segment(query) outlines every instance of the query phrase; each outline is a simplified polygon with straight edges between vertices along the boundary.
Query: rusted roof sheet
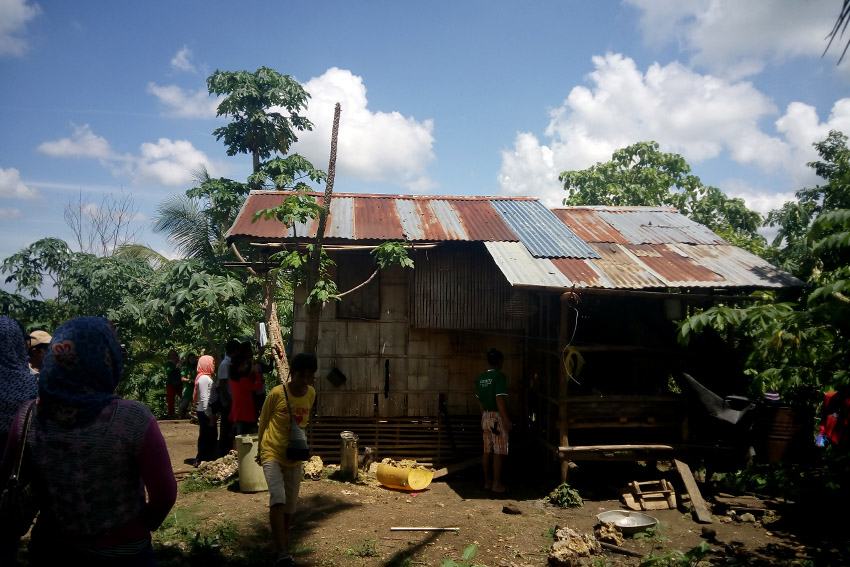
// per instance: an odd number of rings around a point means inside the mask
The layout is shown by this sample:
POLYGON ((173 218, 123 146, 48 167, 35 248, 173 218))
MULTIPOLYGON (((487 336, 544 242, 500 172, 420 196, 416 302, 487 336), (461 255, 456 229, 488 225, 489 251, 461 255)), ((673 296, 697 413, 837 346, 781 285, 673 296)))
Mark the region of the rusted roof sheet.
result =
POLYGON ((572 207, 552 209, 559 218, 586 242, 607 242, 639 244, 657 244, 678 243, 701 244, 720 244, 725 242, 706 227, 693 221, 669 207, 572 207))
MULTIPOLYGON (((414 242, 467 241, 484 242, 492 258, 511 285, 552 289, 577 288, 626 289, 693 288, 773 288, 804 285, 801 281, 748 252, 727 243, 705 227, 688 219, 673 209, 660 207, 587 207, 559 208, 549 212, 537 199, 525 198, 335 194, 325 235, 327 239, 342 242, 397 240, 414 242)), ((282 224, 277 221, 250 222, 255 211, 280 205, 289 192, 252 192, 227 237, 269 242, 302 240, 316 235, 316 221, 293 227, 284 236, 282 224)), ((324 196, 315 194, 320 205, 324 196)))
POLYGON ((502 270, 511 285, 533 287, 557 287, 560 277, 549 273, 551 265, 570 283, 566 287, 615 289, 712 288, 770 288, 804 285, 801 281, 771 265, 757 256, 727 243, 706 228, 688 219, 672 209, 656 207, 577 207, 553 209, 554 214, 597 252, 599 258, 555 258, 537 266, 541 260, 519 254, 502 244, 487 247, 499 266, 510 265, 502 270))
MULTIPOLYGON (((416 241, 516 241, 521 240, 492 203, 502 199, 495 197, 439 197, 349 194, 335 194, 332 201, 325 234, 327 239, 376 241, 391 240, 416 241)), ((276 220, 250 222, 258 210, 279 206, 291 192, 253 191, 249 196, 228 234, 229 238, 265 241, 276 240, 296 240, 315 236, 317 222, 311 221, 291 227, 284 236, 284 227, 276 220)), ((536 199, 518 198, 513 200, 521 207, 547 210, 536 199)), ((323 194, 311 194, 320 206, 323 202, 323 194)))
POLYGON ((629 242, 622 234, 601 218, 596 210, 575 207, 568 209, 561 208, 553 209, 553 213, 584 242, 605 242, 625 244, 629 242))
POLYGON ((572 258, 580 258, 597 257, 596 253, 539 201, 530 202, 507 200, 492 201, 493 207, 499 212, 513 231, 519 235, 520 239, 534 257, 553 258, 567 257, 572 258))

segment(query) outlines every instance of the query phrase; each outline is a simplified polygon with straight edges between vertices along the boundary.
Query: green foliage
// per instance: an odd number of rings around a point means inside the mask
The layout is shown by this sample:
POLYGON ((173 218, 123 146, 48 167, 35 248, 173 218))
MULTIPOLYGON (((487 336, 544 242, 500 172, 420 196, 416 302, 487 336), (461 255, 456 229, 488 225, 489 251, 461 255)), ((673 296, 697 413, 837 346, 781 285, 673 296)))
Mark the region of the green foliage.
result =
POLYGON ((293 154, 285 157, 276 157, 262 164, 258 171, 249 176, 248 183, 253 187, 259 187, 271 182, 271 188, 280 191, 286 190, 297 191, 312 191, 313 189, 310 185, 304 182, 305 178, 316 183, 326 182, 327 174, 323 171, 315 168, 310 161, 298 154, 293 154))
POLYGON ((473 543, 466 547, 463 552, 461 561, 456 561, 450 558, 445 558, 440 567, 485 567, 478 564, 471 564, 472 561, 478 552, 478 545, 473 543))
POLYGON ((359 543, 343 551, 344 555, 351 557, 358 557, 362 558, 369 557, 380 557, 380 552, 374 539, 365 539, 359 543))
POLYGON ((229 72, 216 70, 207 80, 209 94, 225 95, 217 110, 217 116, 231 116, 232 122, 225 126, 217 128, 213 133, 218 141, 224 139, 228 155, 233 156, 239 153, 253 154, 256 164, 259 159, 267 159, 274 152, 287 153, 292 143, 297 141, 296 131, 312 130, 312 123, 299 113, 306 109, 309 95, 297 81, 272 69, 262 67, 253 73, 246 71, 229 72), (271 109, 280 108, 287 112, 287 116, 271 109))
POLYGON ((39 240, 15 254, 4 260, 0 271, 10 274, 5 280, 6 283, 15 283, 15 288, 18 293, 25 292, 32 298, 43 297, 40 288, 47 283, 52 283, 53 287, 57 288, 57 302, 62 301, 61 276, 68 268, 72 260, 72 253, 65 242, 57 238, 46 238, 39 240), (50 281, 45 283, 45 277, 50 281))
POLYGON ((796 292, 785 292, 782 297, 775 293, 761 293, 754 304, 744 307, 717 306, 692 316, 679 324, 679 341, 686 345, 691 335, 710 330, 746 353, 746 373, 751 378, 750 393, 757 396, 768 389, 778 390, 786 401, 813 403, 819 400, 820 393, 850 383, 846 361, 850 355, 850 210, 850 150, 847 146, 847 137, 833 130, 825 141, 814 144, 822 160, 808 164, 827 182, 812 189, 803 189, 797 192, 797 203, 788 203, 768 216, 768 224, 780 226, 775 246, 784 241, 784 249, 771 249, 772 258, 783 267, 792 271, 807 283, 807 288, 796 292))
POLYGON ((299 224, 303 226, 308 220, 317 219, 323 207, 317 204, 315 198, 311 195, 297 192, 286 197, 281 205, 271 208, 261 210, 255 213, 252 222, 255 222, 261 218, 265 220, 275 219, 279 221, 286 227, 296 230, 299 224))
POLYGON ((664 526, 663 522, 658 522, 656 525, 648 527, 645 530, 636 532, 632 535, 632 539, 650 539, 659 542, 665 542, 669 540, 660 532, 664 526))
POLYGON ((581 507, 583 502, 578 491, 571 487, 566 483, 562 483, 552 491, 549 495, 544 498, 545 501, 562 508, 568 508, 581 507))
POLYGON ((669 206, 677 209, 686 216, 708 227, 725 239, 755 253, 763 252, 766 243, 757 231, 763 221, 758 213, 747 208, 743 200, 729 198, 716 187, 703 185, 700 179, 691 173, 690 167, 681 155, 660 152, 658 143, 653 141, 637 143, 615 151, 611 161, 597 164, 585 170, 563 172, 558 176, 569 196, 563 200, 565 205, 650 206, 669 206))
POLYGON ((696 567, 710 552, 710 547, 708 543, 704 541, 697 546, 686 552, 678 550, 674 550, 662 555, 651 554, 640 562, 639 567, 696 567))
POLYGON ((375 257, 375 261, 378 267, 382 269, 395 265, 401 266, 403 268, 414 268, 414 263, 408 256, 407 251, 402 242, 387 241, 374 248, 371 252, 375 257))

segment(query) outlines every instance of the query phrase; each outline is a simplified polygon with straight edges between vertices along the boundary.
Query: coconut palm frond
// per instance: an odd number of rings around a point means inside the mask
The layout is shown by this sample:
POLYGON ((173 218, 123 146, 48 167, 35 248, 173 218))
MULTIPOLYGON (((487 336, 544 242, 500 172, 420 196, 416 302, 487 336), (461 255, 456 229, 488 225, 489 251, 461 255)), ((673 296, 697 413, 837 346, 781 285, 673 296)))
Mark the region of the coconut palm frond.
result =
POLYGON ((213 232, 198 200, 182 195, 176 195, 160 204, 153 225, 153 231, 160 233, 165 233, 170 241, 187 257, 204 259, 215 260, 214 245, 212 240, 213 232))
MULTIPOLYGON (((843 38, 844 34, 850 24, 850 0, 844 0, 840 12, 832 29, 826 37, 830 39, 824 52, 824 56, 836 38, 843 38)), ((838 65, 842 62, 845 55, 850 47, 850 37, 844 48, 838 61, 838 65)))
POLYGON ((113 256, 121 258, 144 260, 156 270, 158 270, 168 264, 171 260, 148 246, 140 244, 126 244, 118 247, 114 252, 113 256))

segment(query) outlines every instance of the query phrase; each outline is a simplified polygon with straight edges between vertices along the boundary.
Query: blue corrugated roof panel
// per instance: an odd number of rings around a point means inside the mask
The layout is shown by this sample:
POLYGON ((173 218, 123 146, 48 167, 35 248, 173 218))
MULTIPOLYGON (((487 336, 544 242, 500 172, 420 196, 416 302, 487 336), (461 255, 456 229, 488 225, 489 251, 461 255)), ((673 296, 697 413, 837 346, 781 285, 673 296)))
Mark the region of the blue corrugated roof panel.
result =
POLYGON ((490 200, 491 204, 530 252, 532 256, 539 258, 599 258, 598 253, 571 231, 564 223, 539 201, 535 200, 512 201, 508 200, 490 200))

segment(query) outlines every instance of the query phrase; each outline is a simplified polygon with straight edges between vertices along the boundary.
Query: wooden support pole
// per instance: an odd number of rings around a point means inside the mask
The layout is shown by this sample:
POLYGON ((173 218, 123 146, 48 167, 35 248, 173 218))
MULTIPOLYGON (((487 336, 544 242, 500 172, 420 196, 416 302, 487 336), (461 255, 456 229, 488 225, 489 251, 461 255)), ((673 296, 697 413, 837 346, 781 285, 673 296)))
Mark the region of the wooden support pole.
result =
MULTIPOLYGON (((568 432, 568 412, 567 401, 569 382, 569 377, 566 370, 563 350, 567 347, 570 334, 568 327, 569 318, 567 317, 570 294, 562 294, 560 300, 560 310, 558 371, 559 383, 558 406, 559 447, 569 447, 568 432)), ((562 483, 567 482, 568 478, 569 461, 561 457, 561 469, 560 473, 562 483)))

